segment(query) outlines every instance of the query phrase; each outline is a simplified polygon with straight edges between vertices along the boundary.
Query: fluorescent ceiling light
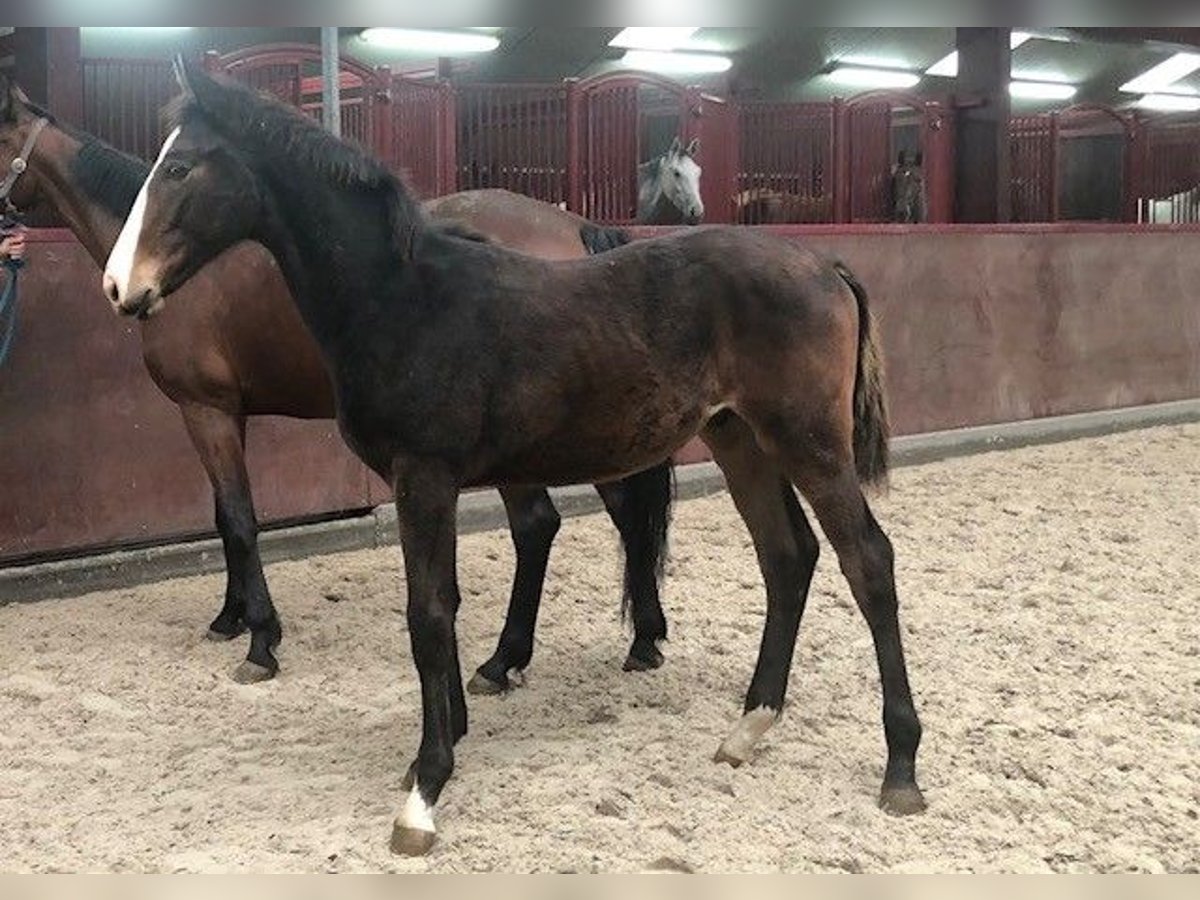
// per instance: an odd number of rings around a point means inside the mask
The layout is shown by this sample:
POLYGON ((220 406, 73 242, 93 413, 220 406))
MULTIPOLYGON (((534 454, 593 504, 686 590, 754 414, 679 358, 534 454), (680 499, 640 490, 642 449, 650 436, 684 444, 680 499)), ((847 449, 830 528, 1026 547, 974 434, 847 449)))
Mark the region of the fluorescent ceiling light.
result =
POLYGON ((192 26, 97 26, 90 30, 95 30, 115 32, 130 32, 151 33, 160 32, 164 33, 190 30, 192 26))
POLYGON ((836 64, 841 65, 870 68, 896 69, 910 71, 914 68, 910 63, 892 58, 886 58, 854 55, 839 58, 836 64))
POLYGON ((500 40, 493 35, 477 32, 372 27, 364 30, 359 36, 366 42, 384 48, 428 53, 434 55, 449 55, 490 52, 499 46, 500 40))
POLYGON ((627 51, 622 58, 622 62, 631 68, 663 73, 723 73, 732 67, 732 61, 729 57, 711 54, 665 52, 635 49, 627 51))
POLYGON ((684 47, 699 27, 626 27, 609 42, 610 46, 625 48, 666 51, 684 47))
POLYGON ((1135 93, 1156 93, 1170 87, 1176 82, 1200 68, 1200 54, 1190 53, 1178 53, 1163 62, 1153 67, 1120 87, 1121 91, 1135 93))
POLYGON ((1187 96, 1175 94, 1148 94, 1141 97, 1136 104, 1139 108, 1158 111, 1200 111, 1200 96, 1187 96))
MULTIPOLYGON (((925 74, 942 77, 957 77, 958 71, 958 50, 952 52, 925 70, 925 74)), ((1010 35, 1010 49, 1016 49, 1031 39, 1035 36, 1027 32, 1014 30, 1010 35)))
POLYGON ((1010 82, 1009 87, 1010 96, 1022 99, 1038 99, 1061 100, 1069 99, 1074 96, 1077 90, 1075 85, 1057 82, 1023 81, 1015 80, 1010 82))
POLYGON ((889 69, 840 66, 829 72, 829 78, 836 83, 851 86, 871 88, 911 88, 919 83, 921 77, 915 73, 889 69))

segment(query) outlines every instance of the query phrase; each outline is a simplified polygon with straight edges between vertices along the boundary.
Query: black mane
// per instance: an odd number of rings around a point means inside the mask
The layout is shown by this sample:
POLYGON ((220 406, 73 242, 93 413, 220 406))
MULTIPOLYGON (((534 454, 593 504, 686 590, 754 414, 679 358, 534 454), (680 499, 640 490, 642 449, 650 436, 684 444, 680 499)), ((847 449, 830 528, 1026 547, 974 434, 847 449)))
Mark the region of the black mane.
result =
POLYGON ((139 191, 149 174, 150 165, 135 157, 123 153, 98 139, 80 134, 81 146, 76 158, 71 162, 71 173, 87 195, 115 216, 122 219, 127 216, 139 191))
POLYGON ((138 192, 148 176, 151 166, 142 160, 118 150, 95 136, 79 130, 57 119, 53 114, 36 103, 26 102, 27 109, 33 114, 47 121, 80 143, 80 151, 70 165, 70 175, 88 196, 115 217, 123 219, 128 215, 138 192))
POLYGON ((270 163, 274 158, 293 166, 297 161, 334 188, 358 188, 392 194, 410 223, 424 222, 424 213, 403 183, 380 162, 355 144, 334 136, 310 117, 270 95, 254 91, 229 78, 194 73, 190 80, 190 91, 170 104, 165 113, 168 130, 182 124, 195 114, 216 132, 242 146, 251 147, 256 155, 270 163))

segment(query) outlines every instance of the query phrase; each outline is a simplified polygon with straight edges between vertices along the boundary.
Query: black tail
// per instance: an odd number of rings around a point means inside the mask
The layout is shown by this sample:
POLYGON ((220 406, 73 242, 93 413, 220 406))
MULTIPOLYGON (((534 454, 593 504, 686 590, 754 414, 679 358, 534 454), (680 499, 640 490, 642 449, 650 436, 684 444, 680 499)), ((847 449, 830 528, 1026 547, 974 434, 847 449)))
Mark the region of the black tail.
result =
POLYGON ((605 252, 629 243, 631 239, 630 234, 623 229, 601 226, 588 222, 580 226, 580 240, 589 254, 593 255, 605 252))
POLYGON ((865 484, 880 484, 886 482, 889 463, 888 456, 889 420, 884 389, 883 361, 875 339, 873 319, 870 313, 866 291, 846 266, 840 262, 834 262, 835 269, 849 287, 857 302, 859 341, 856 376, 854 390, 854 417, 853 440, 856 469, 860 480, 865 484))
POLYGON ((624 489, 620 514, 622 538, 626 557, 622 602, 622 615, 626 619, 631 613, 636 621, 643 618, 662 619, 661 607, 657 600, 657 587, 661 583, 667 552, 668 530, 674 493, 672 464, 668 461, 622 479, 624 489))

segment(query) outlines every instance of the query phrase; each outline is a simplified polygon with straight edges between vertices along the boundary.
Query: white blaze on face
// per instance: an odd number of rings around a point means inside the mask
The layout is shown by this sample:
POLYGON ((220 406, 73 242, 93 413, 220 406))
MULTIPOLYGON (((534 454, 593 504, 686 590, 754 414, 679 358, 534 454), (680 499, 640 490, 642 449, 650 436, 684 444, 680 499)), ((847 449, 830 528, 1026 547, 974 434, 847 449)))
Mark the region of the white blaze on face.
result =
POLYGON ((105 268, 105 277, 116 284, 118 298, 125 298, 131 277, 135 253, 141 232, 147 204, 148 185, 180 133, 180 129, 176 127, 166 139, 155 163, 142 186, 107 261, 105 268))

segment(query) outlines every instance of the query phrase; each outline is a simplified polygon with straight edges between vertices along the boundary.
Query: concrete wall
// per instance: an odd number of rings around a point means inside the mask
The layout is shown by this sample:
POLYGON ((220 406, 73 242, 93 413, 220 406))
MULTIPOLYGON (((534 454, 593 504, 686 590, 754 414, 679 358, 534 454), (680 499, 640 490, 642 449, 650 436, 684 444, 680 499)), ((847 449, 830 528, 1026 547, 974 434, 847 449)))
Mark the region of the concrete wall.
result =
MULTIPOLYGON (((867 287, 882 331, 895 431, 902 434, 1200 397, 1200 229, 1194 227, 1064 226, 777 226, 772 229, 844 260, 867 287)), ((0 373, 0 563, 209 531, 212 513, 207 482, 173 405, 156 390, 141 363, 137 323, 114 318, 99 292, 99 273, 79 245, 64 231, 33 232, 29 266, 22 275, 20 320, 13 355, 0 373)), ((250 458, 260 516, 264 522, 331 515, 381 502, 380 487, 342 446, 332 422, 250 421, 250 458)), ((703 451, 690 446, 680 459, 703 458, 703 451)))

